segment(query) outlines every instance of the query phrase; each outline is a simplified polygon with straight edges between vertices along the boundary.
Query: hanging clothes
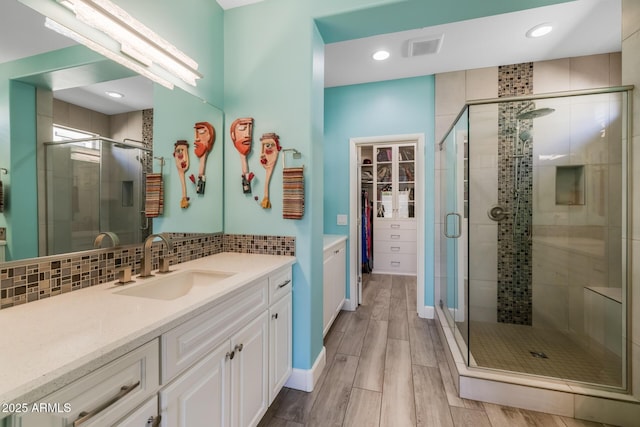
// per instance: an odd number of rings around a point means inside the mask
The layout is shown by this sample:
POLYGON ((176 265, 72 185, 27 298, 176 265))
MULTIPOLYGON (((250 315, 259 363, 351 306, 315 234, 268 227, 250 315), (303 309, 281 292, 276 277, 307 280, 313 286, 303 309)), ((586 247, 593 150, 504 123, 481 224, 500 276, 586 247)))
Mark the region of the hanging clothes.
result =
POLYGON ((372 262, 372 245, 373 241, 372 234, 372 207, 367 190, 363 190, 361 196, 361 204, 362 208, 361 219, 362 228, 361 226, 362 258, 362 271, 368 274, 371 270, 372 262))

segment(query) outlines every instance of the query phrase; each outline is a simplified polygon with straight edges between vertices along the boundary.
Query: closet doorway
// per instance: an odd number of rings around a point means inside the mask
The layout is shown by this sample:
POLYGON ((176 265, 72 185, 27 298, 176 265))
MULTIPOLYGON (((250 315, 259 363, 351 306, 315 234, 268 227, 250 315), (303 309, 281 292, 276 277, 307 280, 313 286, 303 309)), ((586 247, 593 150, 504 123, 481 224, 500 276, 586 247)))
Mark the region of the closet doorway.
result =
POLYGON ((362 300, 363 273, 409 275, 416 276, 417 290, 417 313, 425 316, 424 294, 424 134, 409 134, 372 137, 350 138, 350 256, 349 299, 344 308, 355 310, 362 300))

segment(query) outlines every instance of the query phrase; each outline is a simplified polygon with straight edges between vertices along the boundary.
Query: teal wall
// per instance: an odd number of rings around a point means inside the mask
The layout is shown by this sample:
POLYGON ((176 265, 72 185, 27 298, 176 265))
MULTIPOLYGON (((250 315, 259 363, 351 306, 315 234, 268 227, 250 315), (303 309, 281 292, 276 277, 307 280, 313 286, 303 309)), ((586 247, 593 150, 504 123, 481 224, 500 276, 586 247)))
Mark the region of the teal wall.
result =
POLYGON ((8 206, 7 214, 12 224, 8 231, 7 259, 23 258, 37 255, 38 241, 37 227, 33 225, 38 223, 37 198, 36 151, 36 128, 35 124, 36 110, 36 94, 33 86, 14 81, 9 84, 10 104, 10 123, 11 159, 9 168, 10 174, 8 206))
MULTIPOLYGON (((322 161, 323 45, 311 18, 309 2, 296 0, 271 0, 248 6, 225 11, 225 43, 224 52, 226 137, 225 162, 225 233, 295 236, 297 262, 294 267, 293 308, 293 368, 310 369, 322 348, 322 198, 323 172, 322 161), (287 220, 282 218, 282 177, 283 151, 279 156, 269 189, 272 209, 263 209, 258 203, 264 195, 265 171, 259 162, 260 136, 268 131, 278 133, 283 148, 295 148, 303 155, 295 164, 305 165, 305 214, 302 220, 287 220), (240 183, 240 157, 227 136, 231 122, 238 117, 254 117, 253 150, 248 157, 250 170, 257 176, 252 183, 253 195, 242 194, 240 183)), ((288 165, 294 165, 289 153, 288 165)))
MULTIPOLYGON (((423 133, 425 137, 424 181, 425 243, 425 284, 425 305, 433 307, 434 289, 434 212, 435 208, 434 191, 434 154, 435 80, 433 76, 419 77, 372 83, 329 88, 325 90, 324 167, 324 229, 327 234, 349 235, 349 227, 336 225, 336 214, 349 214, 349 171, 352 166, 349 162, 349 138, 418 133, 423 133)), ((348 221, 357 221, 354 217, 348 221)))
MULTIPOLYGON (((163 170, 164 192, 164 214, 153 220, 153 232, 173 231, 190 232, 223 232, 223 182, 224 120, 222 111, 177 88, 169 90, 159 85, 154 85, 154 157, 163 157, 165 162, 163 170), (194 183, 187 178, 193 174, 197 180, 200 159, 194 154, 194 123, 204 121, 212 124, 216 132, 216 137, 212 151, 208 154, 205 168, 206 184, 204 194, 196 194, 194 183), (187 194, 190 199, 190 206, 185 209, 181 208, 182 189, 179 174, 173 157, 174 145, 177 140, 186 140, 189 144, 189 157, 190 165, 185 175, 187 194)), ((154 160, 154 171, 159 173, 160 165, 158 160, 154 160)))

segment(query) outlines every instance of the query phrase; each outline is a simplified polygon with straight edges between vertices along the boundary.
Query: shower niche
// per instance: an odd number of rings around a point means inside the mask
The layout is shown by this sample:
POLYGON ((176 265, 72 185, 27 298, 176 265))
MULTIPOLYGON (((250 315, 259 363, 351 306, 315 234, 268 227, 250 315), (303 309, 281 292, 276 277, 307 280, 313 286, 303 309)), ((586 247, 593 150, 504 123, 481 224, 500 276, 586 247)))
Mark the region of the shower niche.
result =
POLYGON ((570 166, 557 166, 555 177, 555 201, 556 205, 585 205, 585 169, 584 165, 572 165, 570 166))

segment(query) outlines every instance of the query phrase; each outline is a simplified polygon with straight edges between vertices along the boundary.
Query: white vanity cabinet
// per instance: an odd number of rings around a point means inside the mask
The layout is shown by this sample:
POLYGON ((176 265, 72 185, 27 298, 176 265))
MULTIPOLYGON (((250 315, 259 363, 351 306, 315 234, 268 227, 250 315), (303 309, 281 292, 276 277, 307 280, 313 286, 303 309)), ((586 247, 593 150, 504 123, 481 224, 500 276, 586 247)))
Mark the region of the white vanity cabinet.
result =
POLYGON ((162 426, 171 427, 225 426, 244 427, 257 425, 275 396, 291 373, 291 267, 270 274, 268 278, 257 282, 227 301, 169 331, 161 336, 163 358, 162 375, 164 387, 160 390, 159 397, 162 426))
POLYGON ((324 248, 323 279, 323 336, 326 335, 330 327, 342 308, 346 295, 346 241, 343 240, 333 245, 324 248))
MULTIPOLYGON (((42 405, 40 413, 32 410, 18 417, 20 422, 16 425, 29 426, 48 426, 65 427, 69 426, 98 427, 117 425, 124 416, 133 411, 150 398, 156 395, 159 385, 159 361, 158 338, 101 367, 42 399, 34 405, 42 405)), ((149 412, 151 417, 157 415, 157 405, 149 412)), ((123 426, 132 425, 124 420, 123 426)))
POLYGON ((158 415, 158 396, 156 394, 137 409, 123 419, 116 423, 113 427, 156 427, 160 425, 160 419, 158 415))
POLYGON ((269 312, 269 365, 269 404, 271 404, 286 382, 291 374, 292 370, 292 268, 285 268, 271 275, 269 279, 269 299, 270 303, 269 312))

